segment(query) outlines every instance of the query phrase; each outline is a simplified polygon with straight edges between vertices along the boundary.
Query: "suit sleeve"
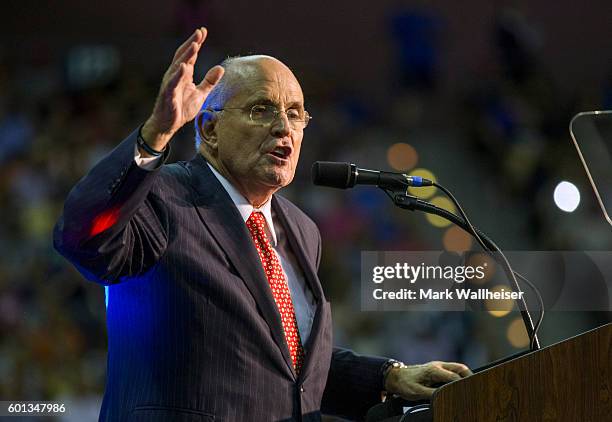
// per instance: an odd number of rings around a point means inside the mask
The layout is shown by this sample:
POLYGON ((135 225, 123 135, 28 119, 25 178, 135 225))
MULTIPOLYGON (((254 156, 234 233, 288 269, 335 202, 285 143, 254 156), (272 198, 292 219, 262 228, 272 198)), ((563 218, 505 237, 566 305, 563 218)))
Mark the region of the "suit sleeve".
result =
POLYGON ((140 168, 134 161, 134 150, 137 134, 136 130, 105 157, 82 179, 74 186, 65 202, 63 212, 54 229, 54 247, 77 267, 82 274, 89 279, 104 284, 112 284, 118 282, 120 278, 141 273, 151 266, 164 252, 167 245, 167 222, 165 208, 159 195, 152 191, 155 184, 159 185, 161 164, 167 157, 169 147, 157 168, 151 171, 140 168))
POLYGON ((357 355, 350 350, 339 348, 334 348, 327 382, 322 401, 321 409, 322 413, 335 415, 354 420, 363 420, 369 408, 381 402, 381 394, 383 390, 383 381, 381 370, 383 364, 387 362, 387 358, 357 355))

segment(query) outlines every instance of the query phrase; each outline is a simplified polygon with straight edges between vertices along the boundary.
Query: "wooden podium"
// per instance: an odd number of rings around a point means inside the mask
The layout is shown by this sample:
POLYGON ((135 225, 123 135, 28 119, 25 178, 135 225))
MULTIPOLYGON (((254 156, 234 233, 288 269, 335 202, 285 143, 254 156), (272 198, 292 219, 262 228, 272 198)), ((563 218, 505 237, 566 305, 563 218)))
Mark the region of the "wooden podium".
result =
POLYGON ((532 352, 477 373, 471 377, 445 385, 434 392, 432 402, 434 422, 482 422, 486 421, 503 422, 517 421, 524 422, 548 421, 589 422, 612 422, 612 324, 608 324, 542 349, 532 352))

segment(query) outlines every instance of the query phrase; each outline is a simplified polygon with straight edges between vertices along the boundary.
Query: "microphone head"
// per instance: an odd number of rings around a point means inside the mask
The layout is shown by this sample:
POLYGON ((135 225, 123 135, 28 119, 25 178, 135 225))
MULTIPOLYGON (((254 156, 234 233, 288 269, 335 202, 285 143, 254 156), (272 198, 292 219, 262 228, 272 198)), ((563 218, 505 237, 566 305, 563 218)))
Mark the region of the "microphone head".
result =
POLYGON ((355 182, 353 174, 354 174, 353 170, 356 166, 349 163, 333 162, 318 161, 313 164, 311 172, 312 180, 313 184, 323 186, 345 189, 349 187, 353 187, 355 182))

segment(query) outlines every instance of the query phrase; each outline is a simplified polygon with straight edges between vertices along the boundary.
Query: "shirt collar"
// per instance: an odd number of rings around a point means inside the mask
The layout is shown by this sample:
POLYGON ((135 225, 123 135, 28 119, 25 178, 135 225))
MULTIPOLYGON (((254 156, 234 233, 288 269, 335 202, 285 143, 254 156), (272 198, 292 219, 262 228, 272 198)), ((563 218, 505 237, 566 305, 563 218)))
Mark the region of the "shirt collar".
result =
POLYGON ((259 211, 264 215, 271 237, 272 245, 276 247, 277 241, 276 234, 274 229, 271 206, 271 200, 269 200, 259 208, 254 208, 242 194, 223 176, 211 165, 207 162, 209 168, 227 192, 237 208, 244 222, 246 222, 253 211, 259 211))

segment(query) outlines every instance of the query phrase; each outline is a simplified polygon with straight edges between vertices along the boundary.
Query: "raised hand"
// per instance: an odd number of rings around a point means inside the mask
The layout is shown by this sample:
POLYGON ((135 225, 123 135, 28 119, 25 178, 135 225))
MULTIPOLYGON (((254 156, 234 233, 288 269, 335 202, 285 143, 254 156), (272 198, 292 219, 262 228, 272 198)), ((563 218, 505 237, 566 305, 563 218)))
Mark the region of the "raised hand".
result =
POLYGON ((204 28, 198 28, 176 51, 172 62, 164 75, 159 92, 151 115, 145 123, 142 129, 142 136, 149 146, 158 151, 163 150, 174 134, 185 124, 194 119, 210 92, 223 76, 224 70, 221 66, 215 66, 209 70, 201 82, 197 86, 193 80, 194 66, 197 59, 198 53, 206 38, 208 31, 204 28))

